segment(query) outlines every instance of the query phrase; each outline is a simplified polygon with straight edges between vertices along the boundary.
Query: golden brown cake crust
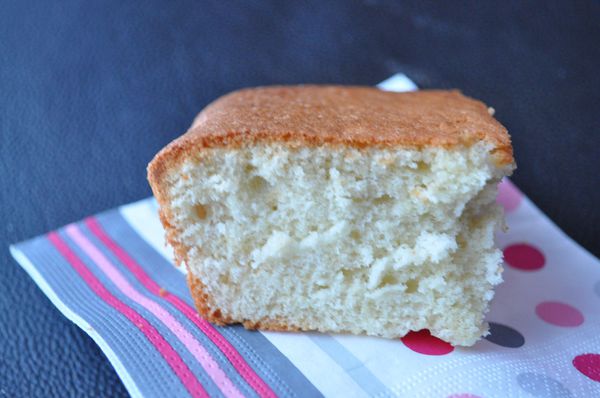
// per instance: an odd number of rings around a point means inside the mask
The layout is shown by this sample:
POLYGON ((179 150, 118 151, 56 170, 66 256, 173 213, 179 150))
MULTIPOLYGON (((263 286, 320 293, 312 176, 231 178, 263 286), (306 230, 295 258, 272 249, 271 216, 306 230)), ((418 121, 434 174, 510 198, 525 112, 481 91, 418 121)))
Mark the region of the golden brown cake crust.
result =
POLYGON ((196 154, 203 148, 216 147, 236 147, 263 142, 267 143, 278 142, 296 146, 341 145, 359 148, 372 147, 404 147, 408 148, 469 146, 483 139, 492 145, 495 159, 499 165, 513 164, 512 146, 506 129, 488 113, 488 108, 482 102, 466 97, 458 91, 424 90, 407 93, 388 92, 368 87, 306 85, 308 86, 279 86, 245 89, 223 96, 205 108, 197 117, 188 132, 174 141, 157 154, 149 166, 149 178, 152 186, 159 179, 164 171, 175 164, 185 154, 196 154))

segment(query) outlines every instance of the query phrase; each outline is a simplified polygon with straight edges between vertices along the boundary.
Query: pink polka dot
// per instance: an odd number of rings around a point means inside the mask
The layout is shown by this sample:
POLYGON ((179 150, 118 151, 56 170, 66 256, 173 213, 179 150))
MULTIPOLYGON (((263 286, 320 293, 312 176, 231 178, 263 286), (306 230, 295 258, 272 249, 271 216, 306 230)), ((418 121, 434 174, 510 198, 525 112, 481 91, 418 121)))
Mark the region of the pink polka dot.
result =
POLYGON ((512 267, 525 271, 532 271, 540 269, 545 266, 545 258, 542 252, 538 249, 527 243, 520 243, 518 244, 514 244, 509 246, 504 249, 504 259, 506 263, 512 267))
POLYGON ((448 398, 481 398, 480 396, 468 393, 461 393, 459 394, 453 394, 447 397, 448 398))
POLYGON ((417 332, 411 331, 408 334, 401 338, 401 340, 407 347, 416 352, 427 355, 444 355, 453 351, 454 347, 448 343, 438 338, 431 335, 429 330, 424 329, 417 332))
POLYGON ((496 201, 504 208, 506 212, 510 212, 515 210, 519 206, 521 202, 523 197, 522 193, 518 190, 514 184, 507 179, 503 179, 498 186, 498 192, 496 201))
POLYGON ((564 303, 551 301, 546 301, 537 305, 535 309, 537 316, 546 322, 556 326, 571 327, 575 327, 581 325, 584 321, 584 317, 580 311, 572 306, 564 303))
POLYGON ((573 363, 574 367, 580 372, 591 379, 597 382, 600 382, 600 354, 584 354, 578 356, 574 358, 573 363))

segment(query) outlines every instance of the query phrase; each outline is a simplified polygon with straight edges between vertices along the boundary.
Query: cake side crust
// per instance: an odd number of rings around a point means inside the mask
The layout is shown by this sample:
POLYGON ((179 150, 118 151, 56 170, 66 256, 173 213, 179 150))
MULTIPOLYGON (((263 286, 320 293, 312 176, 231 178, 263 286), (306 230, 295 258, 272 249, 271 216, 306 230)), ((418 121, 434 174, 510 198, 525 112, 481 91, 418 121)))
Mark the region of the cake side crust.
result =
POLYGON ((191 273, 188 273, 187 282, 196 308, 201 316, 208 321, 214 324, 221 326, 237 323, 242 324, 246 329, 251 330, 289 331, 294 332, 304 330, 302 327, 290 325, 281 320, 264 319, 259 321, 247 320, 235 320, 230 317, 224 316, 220 308, 215 306, 211 297, 206 291, 207 290, 202 281, 191 273))

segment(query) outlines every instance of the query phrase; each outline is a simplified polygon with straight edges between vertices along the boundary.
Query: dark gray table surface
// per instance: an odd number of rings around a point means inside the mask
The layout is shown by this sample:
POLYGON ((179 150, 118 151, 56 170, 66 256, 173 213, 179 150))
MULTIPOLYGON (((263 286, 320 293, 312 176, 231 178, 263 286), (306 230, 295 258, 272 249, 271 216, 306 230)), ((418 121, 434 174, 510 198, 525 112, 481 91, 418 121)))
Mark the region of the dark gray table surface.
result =
POLYGON ((153 1, 0 1, 0 240, 3 244, 0 254, 0 396, 126 396, 126 392, 109 363, 90 338, 61 315, 8 254, 7 244, 28 238, 97 212, 151 195, 145 179, 145 165, 160 148, 185 130, 196 113, 215 97, 243 86, 290 83, 335 83, 372 85, 397 72, 404 72, 424 88, 457 88, 491 105, 512 134, 519 169, 512 180, 567 233, 594 254, 600 255, 600 4, 596 1, 531 2, 516 1, 463 3, 408 1, 153 1))

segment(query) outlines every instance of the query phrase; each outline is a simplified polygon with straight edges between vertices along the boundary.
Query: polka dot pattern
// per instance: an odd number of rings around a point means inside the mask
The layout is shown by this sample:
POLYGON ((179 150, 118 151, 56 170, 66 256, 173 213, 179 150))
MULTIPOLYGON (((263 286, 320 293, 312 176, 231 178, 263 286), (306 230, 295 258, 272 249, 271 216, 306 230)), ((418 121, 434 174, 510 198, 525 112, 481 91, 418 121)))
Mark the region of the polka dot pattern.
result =
POLYGON ((546 262, 545 257, 539 249, 527 243, 519 243, 517 244, 512 244, 504 249, 504 261, 511 267, 524 271, 533 271, 538 270, 544 267, 546 262))
POLYGON ((553 325, 565 327, 575 327, 580 325, 584 322, 584 318, 581 312, 577 309, 569 304, 553 301, 546 301, 537 305, 535 309, 537 316, 546 322, 553 325))
POLYGON ((534 373, 522 373, 517 376, 517 381, 519 385, 523 390, 536 397, 549 398, 568 398, 573 396, 568 389, 560 382, 546 375, 534 373))
POLYGON ((592 380, 600 383, 600 354, 584 354, 578 356, 574 358, 573 363, 574 367, 580 372, 592 380))
POLYGON ((490 330, 490 334, 485 337, 486 340, 490 342, 503 347, 512 348, 517 348, 523 346, 525 343, 525 339, 521 333, 514 329, 508 326, 499 323, 489 322, 490 330))
POLYGON ((412 331, 405 336, 401 338, 401 341, 411 350, 421 354, 438 356, 436 355, 443 355, 448 354, 454 350, 454 347, 448 343, 436 337, 431 335, 429 330, 424 329, 416 332, 412 331))
POLYGON ((519 206, 523 198, 523 196, 519 190, 507 179, 503 179, 498 186, 497 203, 501 205, 507 213, 516 210, 519 206))

